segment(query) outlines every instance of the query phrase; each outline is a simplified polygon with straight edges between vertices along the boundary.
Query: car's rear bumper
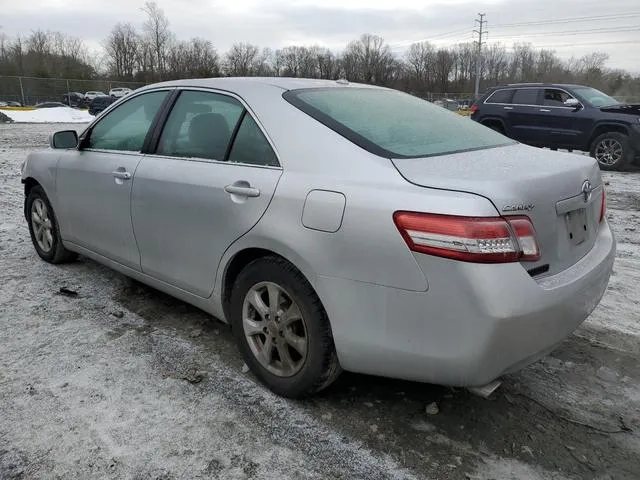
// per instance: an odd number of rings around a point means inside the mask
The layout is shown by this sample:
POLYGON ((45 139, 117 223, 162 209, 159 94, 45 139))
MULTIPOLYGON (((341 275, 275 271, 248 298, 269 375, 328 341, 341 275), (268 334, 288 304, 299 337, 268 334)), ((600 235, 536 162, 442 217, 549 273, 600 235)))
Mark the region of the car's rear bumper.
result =
POLYGON ((539 280, 532 279, 520 264, 483 265, 449 261, 420 255, 419 262, 425 271, 429 284, 428 292, 412 292, 333 277, 318 277, 315 285, 330 317, 338 355, 343 368, 351 371, 456 386, 477 386, 485 384, 505 373, 519 369, 545 355, 580 325, 598 304, 607 286, 615 255, 615 241, 608 225, 604 224, 598 234, 597 242, 590 252, 572 267, 556 275, 539 280))

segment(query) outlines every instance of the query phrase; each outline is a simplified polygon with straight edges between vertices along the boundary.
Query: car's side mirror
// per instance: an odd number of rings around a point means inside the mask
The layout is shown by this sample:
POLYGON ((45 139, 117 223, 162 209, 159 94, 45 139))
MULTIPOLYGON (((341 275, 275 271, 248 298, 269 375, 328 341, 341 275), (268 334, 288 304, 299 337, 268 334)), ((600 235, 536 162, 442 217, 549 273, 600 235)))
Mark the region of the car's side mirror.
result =
POLYGON ((72 130, 66 130, 64 131, 58 131, 51 135, 50 140, 50 144, 51 148, 58 149, 72 149, 77 148, 78 144, 78 136, 76 131, 72 130))
POLYGON ((573 108, 578 109, 581 107, 580 101, 574 98, 569 98, 564 102, 564 106, 573 108))

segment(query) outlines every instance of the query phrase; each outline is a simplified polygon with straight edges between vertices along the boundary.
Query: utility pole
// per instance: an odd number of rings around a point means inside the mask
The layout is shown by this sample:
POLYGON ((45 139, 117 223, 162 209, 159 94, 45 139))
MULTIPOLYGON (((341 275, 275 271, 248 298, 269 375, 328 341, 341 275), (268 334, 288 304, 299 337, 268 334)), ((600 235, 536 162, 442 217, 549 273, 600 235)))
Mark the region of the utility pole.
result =
POLYGON ((475 94, 474 98, 477 98, 479 94, 480 80, 481 69, 482 51, 482 45, 484 37, 488 32, 484 28, 487 23, 487 21, 483 18, 487 15, 483 13, 478 13, 479 19, 475 19, 475 23, 479 25, 479 29, 472 31, 478 34, 477 46, 476 69, 475 90, 475 94))

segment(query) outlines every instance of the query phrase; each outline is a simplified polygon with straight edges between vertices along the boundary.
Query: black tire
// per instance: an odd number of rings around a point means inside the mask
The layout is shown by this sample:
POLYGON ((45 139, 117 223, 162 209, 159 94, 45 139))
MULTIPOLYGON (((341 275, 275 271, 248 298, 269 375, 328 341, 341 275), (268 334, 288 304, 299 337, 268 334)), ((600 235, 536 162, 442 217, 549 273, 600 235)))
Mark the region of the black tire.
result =
MULTIPOLYGON (((626 169, 633 159, 634 153, 629 143, 628 136, 618 132, 608 132, 597 137, 592 143, 590 149, 590 155, 597 160, 599 165, 602 170, 611 171, 620 171, 626 169), (620 154, 614 159, 606 155, 606 144, 617 145, 620 149, 620 154)), ((617 152, 618 147, 615 148, 617 152)))
POLYGON ((56 217, 48 198, 41 186, 32 187, 28 195, 25 200, 25 213, 29 229, 32 242, 38 255, 45 261, 52 264, 58 264, 72 261, 77 258, 77 254, 68 250, 63 246, 56 217), (41 247, 36 237, 34 222, 32 216, 34 205, 38 200, 42 202, 47 209, 48 217, 51 226, 50 229, 52 239, 51 243, 51 247, 47 250, 41 247))
POLYGON ((339 375, 341 371, 334 345, 329 319, 319 298, 305 277, 292 265, 282 258, 269 256, 257 259, 246 266, 238 276, 232 290, 230 304, 230 320, 234 335, 245 362, 258 379, 276 394, 291 398, 298 398, 311 395, 329 386, 339 375), (246 338, 243 325, 243 306, 245 298, 252 288, 263 282, 271 282, 283 288, 298 305, 306 328, 307 344, 307 355, 299 371, 291 376, 278 376, 266 369, 255 356, 246 338))

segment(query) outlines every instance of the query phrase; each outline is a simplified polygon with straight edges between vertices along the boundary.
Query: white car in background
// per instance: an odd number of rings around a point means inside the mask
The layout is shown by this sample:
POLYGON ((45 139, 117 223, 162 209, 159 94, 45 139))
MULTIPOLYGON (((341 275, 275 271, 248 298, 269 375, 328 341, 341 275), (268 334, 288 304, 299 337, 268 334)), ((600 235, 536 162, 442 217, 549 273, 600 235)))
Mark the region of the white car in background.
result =
POLYGON ((117 88, 113 88, 109 91, 109 95, 116 98, 120 98, 125 96, 132 92, 131 88, 119 87, 117 88))
POLYGON ((89 91, 84 94, 86 100, 90 101, 99 96, 105 96, 105 94, 103 92, 99 91, 89 91))

